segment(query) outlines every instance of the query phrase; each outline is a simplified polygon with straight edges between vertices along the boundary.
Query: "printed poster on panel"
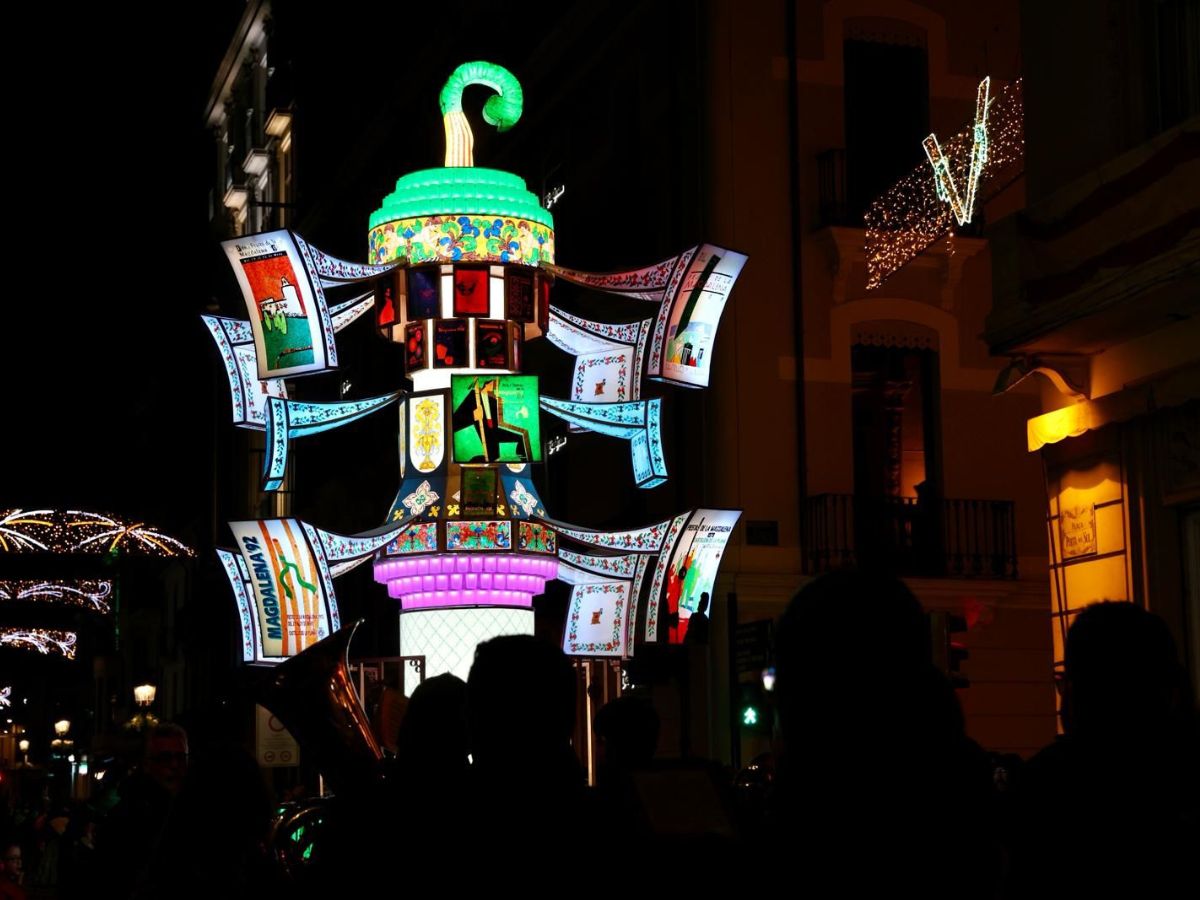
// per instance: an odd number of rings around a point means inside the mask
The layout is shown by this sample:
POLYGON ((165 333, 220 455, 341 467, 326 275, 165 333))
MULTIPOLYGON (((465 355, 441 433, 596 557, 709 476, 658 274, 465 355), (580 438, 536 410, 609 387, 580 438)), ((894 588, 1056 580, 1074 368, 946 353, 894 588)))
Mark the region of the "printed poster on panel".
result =
POLYGON ((336 361, 327 359, 327 327, 331 327, 323 294, 310 278, 293 236, 286 229, 233 239, 222 244, 240 286, 249 314, 257 355, 259 380, 319 372, 335 367, 336 361))
POLYGON ((453 375, 451 383, 454 460, 459 463, 513 463, 540 462, 542 455, 540 434, 538 380, 536 376, 500 375, 491 376, 453 375))
POLYGON ((246 563, 253 591, 264 658, 277 658, 294 656, 330 633, 326 600, 315 554, 298 519, 272 519, 229 523, 238 547, 246 563))
POLYGON ((745 255, 710 245, 703 245, 693 258, 678 292, 672 299, 661 369, 661 378, 696 387, 706 387, 709 382, 713 348, 720 319, 730 292, 747 259, 745 255))
POLYGON ((677 612, 680 623, 690 617, 698 608, 702 594, 708 593, 711 605, 707 612, 711 615, 712 591, 727 542, 741 514, 740 510, 698 509, 692 515, 672 551, 665 579, 667 609, 669 613, 677 612))

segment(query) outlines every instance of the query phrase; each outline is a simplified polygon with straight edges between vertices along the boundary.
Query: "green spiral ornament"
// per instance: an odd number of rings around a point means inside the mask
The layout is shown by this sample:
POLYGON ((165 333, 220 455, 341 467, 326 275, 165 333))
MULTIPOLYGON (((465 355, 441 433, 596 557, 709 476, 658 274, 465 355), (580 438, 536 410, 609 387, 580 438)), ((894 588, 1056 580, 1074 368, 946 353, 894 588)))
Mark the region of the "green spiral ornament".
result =
POLYGON ((467 85, 480 84, 488 87, 497 92, 487 100, 483 108, 484 120, 502 132, 512 127, 520 118, 523 107, 523 91, 516 77, 504 67, 489 62, 478 61, 465 63, 455 69, 440 92, 439 100, 444 122, 446 137, 445 166, 450 167, 473 167, 473 134, 462 108, 462 95, 467 85))

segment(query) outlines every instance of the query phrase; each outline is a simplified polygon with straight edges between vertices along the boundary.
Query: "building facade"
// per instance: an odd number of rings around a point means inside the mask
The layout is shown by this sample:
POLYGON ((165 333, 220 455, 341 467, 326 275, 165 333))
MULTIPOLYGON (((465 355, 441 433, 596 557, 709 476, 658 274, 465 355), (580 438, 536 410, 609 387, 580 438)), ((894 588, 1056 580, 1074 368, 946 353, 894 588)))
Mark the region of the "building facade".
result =
MULTIPOLYGON (((931 132, 947 136, 970 124, 978 83, 989 74, 996 89, 1020 76, 1016 3, 962 5, 862 0, 778 4, 746 18, 731 4, 714 3, 710 53, 713 239, 751 253, 718 353, 712 416, 727 429, 711 450, 715 504, 744 507, 746 528, 722 570, 744 621, 776 617, 808 577, 846 564, 902 575, 927 609, 966 617, 969 689, 960 691, 970 734, 988 749, 1029 754, 1054 735, 1042 479, 1039 465, 1022 452, 1021 425, 1038 407, 1033 388, 991 396, 1003 360, 992 359, 982 334, 991 303, 993 255, 985 228, 973 227, 931 247, 877 288, 868 289, 863 214, 873 199, 925 161, 921 141, 931 132)), ((982 211, 985 223, 1022 202, 1020 182, 995 196, 982 211)), ((851 666, 853 635, 837 635, 847 646, 851 666)))
POLYGON ((1078 609, 1100 600, 1130 600, 1162 616, 1170 626, 1194 680, 1200 685, 1200 317, 1200 221, 1196 189, 1200 176, 1200 4, 1183 2, 1116 4, 1105 17, 1094 15, 1090 4, 1022 5, 1022 46, 1027 88, 1027 203, 1023 211, 996 223, 993 234, 994 303, 985 331, 993 353, 1011 360, 1000 389, 1032 379, 1040 384, 1040 405, 1024 429, 1029 457, 1044 467, 1055 661, 1061 667, 1065 633, 1078 609), (1065 43, 1053 37, 1069 29, 1076 38, 1065 43))

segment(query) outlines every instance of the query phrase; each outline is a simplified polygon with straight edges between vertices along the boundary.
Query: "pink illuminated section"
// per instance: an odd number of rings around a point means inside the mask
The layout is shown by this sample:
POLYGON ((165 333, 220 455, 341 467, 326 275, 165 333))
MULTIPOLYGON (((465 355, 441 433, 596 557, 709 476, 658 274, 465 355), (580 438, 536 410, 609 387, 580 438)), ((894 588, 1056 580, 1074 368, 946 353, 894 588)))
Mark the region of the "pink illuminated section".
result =
POLYGON ((531 607, 533 596, 543 592, 546 581, 557 577, 558 559, 525 555, 458 552, 453 555, 441 554, 403 559, 383 559, 374 564, 374 578, 378 582, 387 584, 389 596, 400 601, 403 610, 478 606, 531 607))

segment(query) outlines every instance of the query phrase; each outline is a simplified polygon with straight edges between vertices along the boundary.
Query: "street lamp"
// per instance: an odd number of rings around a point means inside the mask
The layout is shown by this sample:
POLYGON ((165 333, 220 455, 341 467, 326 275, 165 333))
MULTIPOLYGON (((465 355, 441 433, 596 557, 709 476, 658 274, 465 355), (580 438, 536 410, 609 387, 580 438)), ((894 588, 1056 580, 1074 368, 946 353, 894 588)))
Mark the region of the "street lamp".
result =
POLYGON ((146 683, 134 687, 133 691, 137 706, 145 708, 153 704, 156 696, 156 686, 150 683, 146 683))
POLYGON ((54 723, 54 731, 58 738, 65 738, 70 729, 71 724, 69 720, 63 719, 54 723))
POLYGON ((28 753, 30 746, 30 741, 27 739, 21 739, 18 743, 18 749, 22 752, 24 759, 24 765, 28 767, 28 753))

